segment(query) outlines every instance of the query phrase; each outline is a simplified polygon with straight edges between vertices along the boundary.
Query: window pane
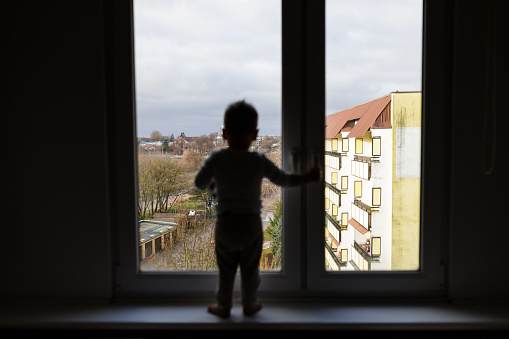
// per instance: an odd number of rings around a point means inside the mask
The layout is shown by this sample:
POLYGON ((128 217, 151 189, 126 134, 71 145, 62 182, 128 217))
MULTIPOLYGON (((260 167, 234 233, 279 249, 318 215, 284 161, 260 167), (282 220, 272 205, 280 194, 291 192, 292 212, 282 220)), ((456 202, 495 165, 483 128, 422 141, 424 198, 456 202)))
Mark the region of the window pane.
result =
MULTIPOLYGON (((350 212, 347 226, 341 228, 341 233, 337 238, 339 251, 335 253, 345 265, 333 265, 331 254, 325 256, 325 267, 331 271, 358 271, 419 270, 420 206, 421 93, 422 0, 400 0, 388 1, 366 0, 326 0, 326 119, 325 146, 331 138, 341 140, 340 165, 339 171, 325 164, 325 180, 332 177, 328 174, 334 170, 341 178, 341 203, 337 208, 341 217, 350 212), (348 143, 353 144, 353 152, 348 152, 348 143), (344 177, 350 184, 342 182, 344 177)), ((327 230, 326 237, 334 237, 327 230)), ((332 182, 326 183, 335 186, 332 182)))
MULTIPOLYGON (((264 153, 281 168, 281 5, 279 1, 251 0, 247 1, 173 0, 149 1, 134 1, 134 26, 138 153, 138 182, 139 254, 141 271, 203 271, 216 269, 214 246, 214 197, 210 191, 198 191, 194 186, 194 175, 211 151, 227 146, 221 134, 224 110, 229 103, 244 99, 256 107, 259 114, 259 138, 253 143, 252 150, 264 153)), ((279 269, 278 255, 281 251, 281 218, 280 213, 281 189, 265 181, 262 186, 262 223, 265 230, 263 252, 260 264, 263 269, 279 269)))
POLYGON ((376 137, 372 139, 372 155, 375 156, 380 156, 381 154, 381 139, 380 137, 376 137))

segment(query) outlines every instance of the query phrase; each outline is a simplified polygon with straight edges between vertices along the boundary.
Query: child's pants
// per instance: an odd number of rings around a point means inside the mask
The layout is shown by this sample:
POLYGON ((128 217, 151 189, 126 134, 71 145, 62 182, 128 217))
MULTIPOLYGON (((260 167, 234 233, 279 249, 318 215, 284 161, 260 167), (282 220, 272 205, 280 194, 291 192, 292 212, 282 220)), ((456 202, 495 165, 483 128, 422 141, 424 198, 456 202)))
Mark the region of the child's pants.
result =
POLYGON ((241 276, 242 302, 243 306, 254 306, 257 296, 257 290, 260 283, 259 270, 259 262, 262 248, 263 236, 261 221, 260 216, 255 214, 237 214, 229 213, 217 216, 215 235, 215 248, 219 272, 219 280, 217 293, 216 295, 219 306, 229 310, 232 306, 232 299, 233 287, 237 268, 240 264, 241 276))

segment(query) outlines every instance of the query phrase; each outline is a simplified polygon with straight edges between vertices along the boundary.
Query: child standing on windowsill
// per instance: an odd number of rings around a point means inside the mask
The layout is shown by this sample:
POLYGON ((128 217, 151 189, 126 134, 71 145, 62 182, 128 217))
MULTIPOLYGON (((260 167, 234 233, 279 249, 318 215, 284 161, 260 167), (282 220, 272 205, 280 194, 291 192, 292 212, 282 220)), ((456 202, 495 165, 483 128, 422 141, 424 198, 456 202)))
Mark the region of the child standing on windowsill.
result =
POLYGON ((261 184, 264 177, 281 186, 294 186, 320 180, 320 173, 317 168, 303 175, 287 174, 277 167, 262 154, 248 151, 252 141, 256 140, 258 132, 257 128, 258 116, 256 109, 244 100, 230 104, 225 111, 223 137, 228 143, 228 148, 214 152, 206 161, 196 175, 195 184, 199 189, 214 188, 217 196, 215 238, 215 248, 219 273, 218 289, 216 294, 217 304, 208 306, 208 311, 223 318, 229 318, 232 305, 232 295, 235 276, 238 267, 240 265, 243 313, 247 316, 254 314, 262 308, 257 302, 257 290, 260 282, 259 267, 263 238, 260 214, 261 208, 261 184))

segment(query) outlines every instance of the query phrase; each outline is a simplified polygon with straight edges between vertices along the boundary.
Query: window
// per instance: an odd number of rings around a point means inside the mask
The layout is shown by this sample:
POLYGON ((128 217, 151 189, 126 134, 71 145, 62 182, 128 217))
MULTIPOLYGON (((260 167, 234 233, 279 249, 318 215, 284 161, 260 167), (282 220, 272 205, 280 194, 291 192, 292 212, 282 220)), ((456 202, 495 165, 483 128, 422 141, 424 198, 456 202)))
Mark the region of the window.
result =
MULTIPOLYGON (((283 191, 283 199, 286 211, 285 221, 300 231, 286 235, 286 256, 292 258, 282 273, 265 273, 260 292, 271 296, 275 293, 290 294, 305 291, 321 292, 327 295, 364 296, 367 290, 374 295, 410 295, 423 294, 441 295, 440 264, 440 226, 445 209, 442 185, 446 174, 435 170, 446 166, 445 153, 433 139, 439 140, 447 135, 441 124, 433 124, 433 119, 448 117, 450 113, 442 104, 447 101, 443 84, 444 76, 443 67, 448 67, 443 52, 447 45, 445 41, 449 27, 441 18, 447 7, 440 2, 426 1, 425 11, 426 33, 425 67, 426 77, 423 100, 426 104, 426 130, 422 134, 435 137, 422 139, 434 146, 433 160, 428 153, 423 153, 423 173, 431 179, 426 180, 422 192, 426 208, 423 218, 423 232, 429 236, 423 237, 420 253, 425 253, 421 260, 423 270, 404 272, 372 272, 324 273, 323 231, 316 226, 316 220, 324 220, 323 186, 311 185, 305 189, 293 188, 283 191), (305 204, 307 213, 302 213, 301 208, 305 204)), ((111 141, 117 147, 115 165, 110 168, 112 181, 115 191, 112 219, 118 233, 118 255, 113 258, 117 263, 116 296, 156 295, 179 296, 212 295, 217 277, 213 274, 141 274, 137 270, 135 223, 136 219, 135 190, 135 119, 133 101, 133 69, 131 8, 116 3, 111 6, 121 6, 113 35, 117 47, 111 57, 122 62, 112 63, 112 81, 115 85, 114 110, 110 117, 114 132, 111 141), (126 113, 132 112, 132 120, 126 117, 126 113)), ((282 60, 283 142, 283 168, 290 169, 289 150, 296 149, 300 156, 298 170, 304 170, 310 166, 309 152, 323 150, 324 122, 316 112, 325 112, 324 96, 325 4, 320 1, 293 1, 282 0, 283 52, 282 60)), ((341 262, 348 261, 348 248, 341 248, 341 262)), ((375 253, 376 239, 371 241, 375 253)), ((385 238, 380 237, 380 250, 385 238)), ((342 140, 342 150, 347 150, 342 140)))
POLYGON ((336 185, 338 182, 338 173, 336 172, 331 172, 331 184, 336 185))
POLYGON ((372 237, 371 244, 371 254, 374 256, 378 256, 378 258, 381 254, 381 238, 379 237, 372 237))
MULTIPOLYGON (((194 175, 206 158, 214 151, 228 145, 222 136, 223 111, 229 103, 243 99, 254 104, 259 111, 258 138, 252 143, 252 150, 263 153, 281 167, 281 39, 280 4, 273 2, 239 0, 234 3, 193 0, 189 1, 167 0, 150 2, 135 1, 134 21, 136 66, 136 88, 138 155, 138 214, 140 227, 140 271, 217 271, 214 249, 215 197, 209 190, 199 191, 194 188, 194 175), (235 29, 234 35, 223 34, 226 29, 235 29), (248 12, 249 16, 241 18, 237 13, 248 12)), ((281 189, 264 179, 261 190, 264 245, 260 266, 264 269, 280 269, 279 258, 283 244, 279 235, 280 215, 277 211, 281 198, 281 189)), ((240 163, 237 173, 243 170, 240 163)))
POLYGON ((346 263, 348 260, 348 249, 341 249, 341 261, 342 263, 346 263))
POLYGON ((381 154, 381 138, 379 137, 373 137, 372 142, 372 156, 380 156, 381 154))
POLYGON ((348 175, 347 177, 346 175, 341 177, 341 190, 342 190, 346 191, 348 188, 348 175))
POLYGON ((372 205, 378 207, 381 205, 381 189, 380 187, 376 187, 372 189, 372 205))
POLYGON ((356 138, 355 141, 355 153, 358 154, 362 154, 363 152, 363 139, 361 138, 356 138))
POLYGON ((354 195, 357 199, 358 198, 362 197, 362 181, 355 181, 354 184, 354 195))
POLYGON ((347 138, 343 138, 342 141, 342 151, 343 153, 347 153, 349 150, 349 139, 347 138))
POLYGON ((333 151, 337 151, 338 149, 338 139, 334 138, 333 140, 332 138, 331 150, 333 151))
POLYGON ((348 212, 342 212, 341 215, 341 226, 343 227, 347 227, 348 225, 348 212))

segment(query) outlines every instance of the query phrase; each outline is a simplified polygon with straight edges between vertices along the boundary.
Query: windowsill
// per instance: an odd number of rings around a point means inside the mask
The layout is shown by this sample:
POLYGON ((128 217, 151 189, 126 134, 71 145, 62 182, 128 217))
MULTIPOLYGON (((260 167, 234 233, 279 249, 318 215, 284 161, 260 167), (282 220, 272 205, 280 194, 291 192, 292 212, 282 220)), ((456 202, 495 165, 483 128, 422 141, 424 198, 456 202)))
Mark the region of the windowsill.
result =
POLYGON ((267 301, 261 312, 251 317, 244 317, 240 306, 234 306, 230 320, 223 320, 206 312, 207 302, 195 302, 178 304, 142 302, 119 302, 108 304, 47 304, 29 305, 21 303, 15 304, 3 304, 0 308, 0 330, 10 330, 89 331, 123 331, 147 333, 147 331, 210 330, 287 330, 295 331, 308 330, 475 330, 509 330, 509 305, 468 304, 454 305, 446 302, 397 304, 391 303, 350 303, 284 302, 267 301))

